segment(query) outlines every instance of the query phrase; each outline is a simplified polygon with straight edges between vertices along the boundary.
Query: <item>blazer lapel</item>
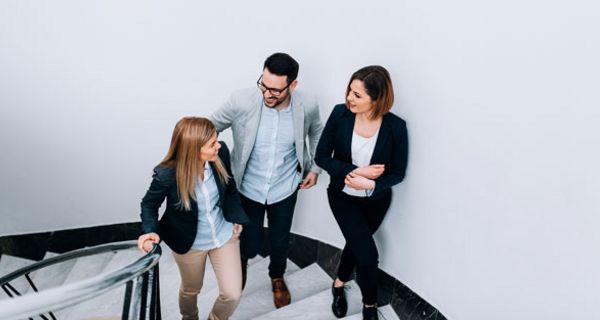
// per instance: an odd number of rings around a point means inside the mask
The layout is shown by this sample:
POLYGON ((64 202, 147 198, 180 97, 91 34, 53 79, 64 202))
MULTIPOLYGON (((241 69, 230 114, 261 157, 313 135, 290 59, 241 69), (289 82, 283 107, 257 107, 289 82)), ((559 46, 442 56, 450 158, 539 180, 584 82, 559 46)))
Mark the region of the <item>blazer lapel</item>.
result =
POLYGON ((381 156, 385 150, 386 141, 391 134, 390 129, 386 120, 388 117, 384 116, 380 127, 377 139, 370 162, 370 164, 378 164, 382 163, 381 156))
POLYGON ((255 143, 261 116, 261 112, 263 107, 262 95, 257 95, 255 100, 252 104, 249 109, 248 116, 244 119, 236 119, 236 121, 246 121, 245 128, 245 137, 243 138, 244 144, 243 149, 241 155, 241 161, 244 169, 249 158, 251 152, 255 143))
POLYGON ((345 119, 340 119, 342 124, 341 128, 342 132, 341 133, 341 137, 348 137, 348 139, 342 139, 342 147, 343 153, 351 162, 352 156, 352 147, 351 149, 353 134, 354 134, 353 130, 356 116, 348 110, 344 115, 345 119))
POLYGON ((303 170, 307 170, 309 168, 304 168, 303 158, 304 142, 304 112, 302 102, 297 99, 293 99, 294 95, 292 95, 292 99, 291 104, 293 120, 293 127, 295 140, 295 144, 296 154, 300 164, 303 170))

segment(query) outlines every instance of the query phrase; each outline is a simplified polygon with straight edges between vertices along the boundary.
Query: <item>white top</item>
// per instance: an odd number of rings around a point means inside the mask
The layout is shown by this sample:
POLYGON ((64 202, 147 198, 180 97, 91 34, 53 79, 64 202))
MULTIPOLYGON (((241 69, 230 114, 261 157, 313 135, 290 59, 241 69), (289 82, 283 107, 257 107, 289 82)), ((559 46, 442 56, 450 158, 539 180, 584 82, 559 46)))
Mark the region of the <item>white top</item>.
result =
MULTIPOLYGON (((358 167, 361 167, 370 165, 370 161, 374 150, 378 135, 379 129, 369 138, 365 138, 359 135, 353 131, 351 149, 352 163, 358 167)), ((343 190, 346 194, 354 196, 363 197, 371 196, 372 190, 358 190, 345 186, 343 190)))

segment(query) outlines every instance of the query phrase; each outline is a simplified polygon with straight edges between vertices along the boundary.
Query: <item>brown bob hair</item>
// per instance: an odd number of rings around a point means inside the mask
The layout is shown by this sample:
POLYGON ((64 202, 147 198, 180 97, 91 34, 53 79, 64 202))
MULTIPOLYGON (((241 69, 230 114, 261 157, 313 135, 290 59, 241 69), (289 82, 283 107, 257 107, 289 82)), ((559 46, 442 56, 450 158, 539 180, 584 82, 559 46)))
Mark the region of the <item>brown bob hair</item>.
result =
POLYGON ((350 85, 354 80, 358 80, 362 81, 366 90, 374 105, 370 118, 372 120, 382 117, 390 111, 394 101, 394 94, 391 79, 388 71, 384 67, 377 65, 373 65, 364 67, 353 73, 348 83, 346 91, 346 99, 350 91, 350 85))

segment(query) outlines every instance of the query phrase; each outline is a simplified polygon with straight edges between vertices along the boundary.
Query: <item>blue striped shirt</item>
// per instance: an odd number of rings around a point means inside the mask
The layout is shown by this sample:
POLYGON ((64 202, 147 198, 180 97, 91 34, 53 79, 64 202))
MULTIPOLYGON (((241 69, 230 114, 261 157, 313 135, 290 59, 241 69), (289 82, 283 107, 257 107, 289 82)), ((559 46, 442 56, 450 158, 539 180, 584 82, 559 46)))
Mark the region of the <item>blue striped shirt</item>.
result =
POLYGON ((233 224, 225 220, 221 207, 219 205, 219 194, 217 185, 215 180, 219 176, 215 176, 208 161, 206 161, 204 171, 204 179, 198 181, 195 188, 195 192, 198 210, 197 234, 191 249, 200 250, 208 250, 220 247, 226 243, 233 235, 233 224))
POLYGON ((270 204, 278 202, 288 197, 296 191, 301 180, 301 174, 297 171, 298 161, 296 153, 292 107, 292 103, 287 107, 279 111, 274 108, 267 107, 263 103, 259 125, 256 138, 241 184, 240 193, 252 200, 264 204, 270 204))

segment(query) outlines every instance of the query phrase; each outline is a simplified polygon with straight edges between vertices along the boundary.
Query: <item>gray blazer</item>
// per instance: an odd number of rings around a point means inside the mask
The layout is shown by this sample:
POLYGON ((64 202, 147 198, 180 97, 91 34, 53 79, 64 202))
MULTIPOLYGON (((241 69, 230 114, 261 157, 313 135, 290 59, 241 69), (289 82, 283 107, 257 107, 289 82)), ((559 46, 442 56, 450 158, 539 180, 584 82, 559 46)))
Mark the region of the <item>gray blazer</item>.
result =
MULTIPOLYGON (((234 144, 231 154, 231 162, 233 174, 238 188, 240 186, 250 154, 253 148, 257 134, 263 102, 263 96, 257 88, 251 88, 234 92, 226 102, 215 112, 209 117, 219 132, 231 127, 233 135, 234 144)), ((291 94, 296 154, 300 165, 303 178, 310 170, 318 174, 322 171, 314 162, 315 151, 323 128, 320 118, 318 104, 315 98, 295 89, 291 94)))

